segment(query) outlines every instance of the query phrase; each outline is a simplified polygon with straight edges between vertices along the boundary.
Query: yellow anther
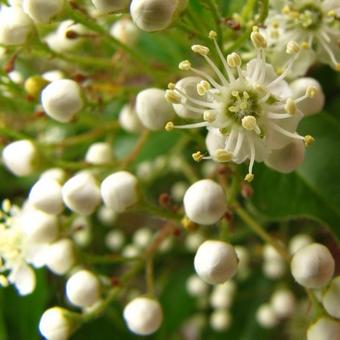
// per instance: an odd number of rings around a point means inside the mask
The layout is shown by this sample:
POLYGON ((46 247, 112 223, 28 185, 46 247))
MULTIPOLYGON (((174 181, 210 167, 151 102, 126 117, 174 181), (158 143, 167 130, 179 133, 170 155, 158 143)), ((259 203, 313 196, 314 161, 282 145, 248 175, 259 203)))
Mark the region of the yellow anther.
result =
POLYGON ((316 94, 318 91, 318 89, 314 86, 309 86, 308 88, 307 86, 306 92, 306 96, 309 98, 313 98, 316 94))
POLYGON ((169 103, 174 104, 180 104, 181 102, 181 96, 178 94, 173 90, 166 90, 165 97, 165 98, 169 103))
POLYGON ((179 63, 179 69, 182 70, 187 71, 191 69, 191 65, 190 61, 186 60, 185 60, 179 63))
POLYGON ((2 203, 2 209, 5 213, 9 213, 11 208, 11 203, 9 199, 4 199, 2 203))
POLYGON ((210 31, 209 34, 209 39, 213 39, 212 40, 216 39, 217 35, 218 34, 214 31, 210 31))
POLYGON ((327 16, 332 17, 336 17, 336 12, 334 10, 330 10, 329 12, 328 10, 327 16))
POLYGON ((301 43, 301 48, 304 49, 309 49, 310 47, 309 43, 305 41, 301 43))
POLYGON ((196 151, 198 152, 192 154, 192 157, 194 161, 199 162, 203 159, 203 155, 202 154, 200 151, 196 151))
POLYGON ((9 281, 8 280, 4 275, 0 275, 0 286, 5 287, 7 287, 9 285, 9 281))
POLYGON ((207 92, 208 91, 212 88, 211 87, 210 83, 204 80, 200 81, 197 85, 197 92, 200 96, 204 96, 207 92))
POLYGON ((209 48, 205 46, 201 45, 193 45, 191 48, 193 52, 197 53, 203 56, 206 56, 209 52, 209 48))
POLYGON ((296 113, 297 107, 295 102, 292 98, 288 98, 284 107, 285 111, 290 114, 293 115, 296 113))
POLYGON ((235 68, 240 66, 242 62, 241 58, 237 53, 233 52, 227 56, 227 62, 230 67, 235 68))
POLYGON ((165 129, 165 130, 169 132, 173 130, 174 128, 174 123, 170 121, 167 123, 166 122, 165 129))
POLYGON ((227 162, 231 160, 232 160, 233 156, 232 153, 229 152, 223 149, 216 149, 214 155, 213 159, 218 162, 227 162))
POLYGON ((286 52, 286 53, 291 54, 295 54, 299 52, 300 52, 301 49, 298 43, 294 41, 291 41, 287 43, 286 52))
POLYGON ((251 98, 250 97, 247 91, 243 91, 243 98, 247 99, 251 98))
POLYGON ((198 225, 193 222, 187 217, 186 216, 181 219, 181 224, 183 228, 189 231, 194 231, 198 229, 198 225))
POLYGON ((174 84, 176 83, 171 83, 171 81, 168 85, 168 89, 173 90, 174 90, 176 85, 174 84))
POLYGON ((211 123, 216 120, 216 113, 212 112, 214 111, 207 111, 209 110, 205 111, 203 115, 203 119, 208 122, 211 123))
POLYGON ((247 116, 243 117, 241 123, 242 121, 242 127, 247 130, 250 131, 254 131, 258 134, 262 133, 257 123, 257 121, 255 117, 250 115, 247 116))
POLYGON ((266 92, 265 87, 264 89, 263 85, 259 84, 256 84, 255 83, 254 88, 256 91, 262 93, 260 94, 265 94, 266 92))
POLYGON ((339 72, 340 72, 340 63, 336 63, 338 64, 335 64, 335 70, 339 72))
POLYGON ((259 30, 258 26, 253 26, 252 28, 252 32, 259 32, 259 30))
POLYGON ((228 109, 230 112, 234 112, 234 113, 238 112, 238 108, 235 106, 229 106, 228 109))
POLYGON ((267 46, 267 42, 263 35, 256 31, 253 31, 250 36, 253 44, 255 47, 256 48, 266 48, 267 46))
POLYGON ((254 175, 249 173, 245 176, 244 180, 250 183, 251 182, 253 181, 254 177, 254 175))
POLYGON ((285 5, 282 9, 282 13, 285 14, 289 14, 291 11, 290 7, 287 5, 285 5))
POLYGON ((271 24, 274 29, 278 29, 279 27, 279 22, 277 21, 273 21, 272 24, 271 24))
POLYGON ((315 139, 310 135, 306 135, 304 138, 304 143, 306 147, 309 146, 314 143, 315 139))
POLYGON ((239 97, 239 91, 235 90, 234 89, 231 93, 232 96, 235 97, 239 97))

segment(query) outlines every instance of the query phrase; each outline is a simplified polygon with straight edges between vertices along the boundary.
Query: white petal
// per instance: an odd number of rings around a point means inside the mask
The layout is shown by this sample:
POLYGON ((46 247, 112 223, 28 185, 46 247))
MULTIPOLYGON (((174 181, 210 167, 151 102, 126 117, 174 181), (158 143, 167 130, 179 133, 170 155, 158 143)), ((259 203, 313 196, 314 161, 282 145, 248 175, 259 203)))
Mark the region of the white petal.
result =
POLYGON ((15 285, 20 295, 27 295, 33 292, 34 289, 36 285, 36 279, 35 274, 31 267, 23 263, 20 265, 12 271, 9 277, 9 281, 15 285))

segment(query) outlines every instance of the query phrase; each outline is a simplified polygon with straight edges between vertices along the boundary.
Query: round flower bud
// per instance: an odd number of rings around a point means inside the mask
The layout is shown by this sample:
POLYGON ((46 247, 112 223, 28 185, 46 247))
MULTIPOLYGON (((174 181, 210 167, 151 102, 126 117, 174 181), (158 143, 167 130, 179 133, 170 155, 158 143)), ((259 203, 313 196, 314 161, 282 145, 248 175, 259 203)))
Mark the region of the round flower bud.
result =
POLYGON ((197 233, 188 234, 186 237, 185 242, 185 246, 188 251, 192 253, 196 252, 199 247, 204 241, 205 239, 203 235, 199 233, 195 232, 197 233))
POLYGON ((96 165, 106 164, 112 161, 113 157, 112 146, 108 143, 103 142, 99 142, 91 145, 87 151, 85 158, 86 162, 96 165))
POLYGON ((314 242, 310 235, 304 234, 297 234, 290 240, 289 245, 289 253, 292 255, 302 248, 314 242))
POLYGON ((95 304, 100 298, 100 283, 96 276, 92 272, 85 270, 78 271, 69 278, 66 284, 66 295, 69 301, 74 305, 78 307, 89 307, 95 304))
POLYGON ((210 306, 216 309, 229 308, 231 305, 233 301, 235 293, 236 287, 235 283, 232 281, 228 281, 220 285, 216 285, 213 289, 212 293, 210 296, 210 306))
POLYGON ((133 243, 139 248, 143 249, 147 247, 151 241, 153 236, 153 234, 151 230, 147 228, 141 228, 136 231, 133 236, 133 243))
POLYGON ((194 265, 196 272, 201 279, 206 282, 210 284, 217 284, 222 283, 228 280, 236 273, 238 261, 236 253, 234 249, 230 244, 220 241, 207 240, 198 249, 195 256, 194 261, 194 265))
POLYGON ((130 8, 130 13, 135 24, 141 29, 148 32, 152 32, 162 30, 170 26, 173 22, 185 8, 187 4, 187 0, 175 0, 171 1, 157 0, 132 0, 130 8))
POLYGON ((103 13, 108 12, 121 11, 127 9, 129 5, 131 0, 91 0, 96 9, 103 13))
POLYGON ((138 335, 149 335, 157 331, 162 323, 163 317, 162 310, 161 306, 158 301, 149 298, 143 297, 137 297, 125 306, 123 314, 126 323, 129 330, 138 335))
MULTIPOLYGON (((205 100, 204 96, 200 96, 197 91, 197 84, 203 79, 199 77, 186 77, 176 82, 176 87, 190 97, 199 100, 205 100)), ((182 102, 178 104, 173 104, 173 107, 178 116, 188 119, 193 118, 201 118, 201 113, 194 112, 188 108, 187 108, 185 104, 190 104, 185 96, 180 96, 182 102)))
POLYGON ((64 0, 23 0, 22 6, 25 13, 29 15, 35 22, 40 23, 48 23, 51 19, 62 11, 64 3, 64 0))
POLYGON ((160 89, 154 88, 150 88, 139 92, 136 98, 136 111, 139 118, 142 124, 146 127, 151 130, 157 130, 164 129, 166 123, 172 119, 174 115, 173 107, 166 101, 165 96, 165 91, 160 89))
POLYGON ((69 239, 61 239, 49 245, 48 251, 46 253, 46 266, 54 273, 58 275, 63 275, 70 271, 70 270, 74 265, 76 261, 75 250, 73 242, 69 239))
POLYGON ((304 160, 305 146, 303 141, 299 140, 294 140, 282 148, 277 150, 273 150, 265 160, 265 164, 269 167, 279 172, 284 173, 289 173, 295 170, 298 166, 302 164, 304 160))
POLYGON ((186 284, 186 289, 187 291, 190 295, 199 297, 206 294, 207 293, 209 288, 207 284, 200 279, 197 275, 192 275, 187 279, 186 284))
POLYGON ((139 36, 139 30, 134 23, 130 20, 126 18, 122 18, 124 19, 117 20, 113 25, 110 32, 113 37, 124 44, 131 47, 134 46, 139 36))
POLYGON ((327 289, 322 298, 322 303, 324 307, 328 314, 335 318, 340 319, 340 308, 339 310, 340 302, 340 276, 339 276, 332 280, 330 285, 327 289))
POLYGON ((0 17, 0 44, 9 45, 20 45, 25 43, 29 35, 33 30, 34 26, 32 21, 29 16, 24 13, 22 9, 18 6, 11 7, 5 7, 1 8, 0 17))
POLYGON ((67 79, 62 79, 51 82, 42 92, 41 99, 43 108, 47 114, 54 119, 60 122, 66 123, 72 120, 75 114, 81 110, 83 106, 83 101, 81 95, 81 91, 79 85, 75 81, 67 79))
POLYGON ((140 249, 136 246, 134 244, 130 244, 125 246, 122 252, 123 257, 129 258, 133 258, 139 256, 140 252, 140 249))
POLYGON ((318 113, 323 109, 325 101, 325 97, 322 88, 320 84, 316 79, 307 77, 302 77, 304 78, 299 78, 290 83, 291 88, 295 98, 301 97, 305 94, 308 87, 312 87, 316 88, 316 92, 313 98, 307 98, 303 100, 297 104, 298 109, 302 111, 305 116, 309 116, 318 113))
POLYGON ((307 340, 339 340, 340 338, 340 322, 331 318, 327 317, 323 317, 319 318, 316 322, 309 327, 307 333, 307 340))
POLYGON ((101 185, 100 189, 103 200, 106 205, 115 211, 120 213, 124 211, 136 203, 138 199, 137 190, 137 181, 136 177, 128 172, 124 171, 119 171, 105 178, 101 185))
POLYGON ((263 272, 266 277, 270 279, 277 279, 282 278, 286 271, 286 267, 284 261, 282 260, 266 260, 263 264, 263 272))
POLYGON ((26 176, 31 174, 34 170, 34 163, 37 158, 37 151, 34 145, 31 141, 27 140, 21 140, 9 144, 3 149, 2 156, 3 161, 5 165, 11 172, 17 176, 26 176))
POLYGON ((246 278, 249 273, 249 265, 250 257, 249 252, 247 248, 242 246, 235 246, 235 250, 238 258, 239 259, 238 270, 237 274, 239 278, 246 278))
POLYGON ((42 178, 37 181, 31 189, 29 196, 29 203, 33 205, 36 208, 45 212, 49 214, 58 214, 62 212, 64 208, 62 197, 61 186, 55 179, 42 178))
POLYGON ((89 173, 83 172, 74 176, 67 181, 62 188, 62 194, 63 200, 67 207, 76 212, 82 215, 89 215, 93 213, 97 206, 100 202, 100 194, 99 189, 96 183, 94 178, 89 173))
POLYGON ((107 248, 113 251, 117 251, 121 249, 125 242, 125 237, 123 233, 121 231, 117 230, 112 230, 106 235, 105 242, 107 248))
POLYGON ((72 325, 71 321, 68 316, 69 312, 61 307, 53 307, 46 310, 43 314, 40 320, 39 325, 39 330, 43 337, 48 340, 67 340, 71 333, 72 329, 72 325))
POLYGON ((108 227, 112 227, 118 216, 118 215, 115 211, 108 207, 104 205, 100 207, 100 208, 98 211, 97 216, 100 222, 106 226, 108 227))
POLYGON ((84 216, 77 216, 73 221, 71 225, 71 228, 72 238, 76 245, 80 247, 85 247, 89 245, 92 239, 91 226, 91 222, 90 224, 89 219, 84 216))
POLYGON ((307 288, 320 288, 326 285, 332 277, 334 272, 335 262, 328 248, 323 245, 316 243, 314 243, 304 247, 295 253, 291 262, 291 271, 294 278, 299 284, 307 288))
POLYGON ((121 127, 128 132, 132 133, 136 133, 140 132, 143 128, 143 126, 138 117, 136 112, 135 111, 131 106, 132 105, 126 104, 122 109, 119 114, 119 122, 121 127))
POLYGON ((209 179, 205 179, 196 182, 192 185, 189 188, 186 192, 183 200, 185 212, 189 219, 196 223, 206 225, 213 224, 219 221, 225 213, 227 208, 226 203, 226 198, 222 187, 215 182, 209 179))
POLYGON ((271 306, 272 305, 266 304, 262 304, 257 311, 256 316, 256 318, 259 324, 264 328, 272 328, 276 326, 278 324, 279 320, 275 312, 271 306))
POLYGON ((219 332, 224 331, 228 329, 231 323, 231 316, 229 311, 224 309, 217 309, 211 314, 210 319, 210 325, 212 329, 219 332))
POLYGON ((286 289, 280 289, 275 292, 271 298, 271 306, 274 311, 278 317, 282 318, 286 318, 290 316, 294 312, 295 306, 295 300, 294 296, 292 292, 286 289))
POLYGON ((45 171, 40 175, 40 179, 45 179, 54 180, 58 182, 59 183, 63 183, 66 177, 66 174, 64 170, 60 168, 52 168, 45 171))

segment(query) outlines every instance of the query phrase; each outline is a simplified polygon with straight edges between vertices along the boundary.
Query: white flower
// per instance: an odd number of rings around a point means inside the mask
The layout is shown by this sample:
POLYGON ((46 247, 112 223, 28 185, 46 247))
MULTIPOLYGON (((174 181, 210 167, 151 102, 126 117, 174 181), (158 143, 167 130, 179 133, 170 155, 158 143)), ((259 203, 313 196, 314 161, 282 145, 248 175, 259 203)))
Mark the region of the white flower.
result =
POLYGON ((162 310, 161 306, 158 301, 149 298, 143 297, 137 297, 125 306, 123 316, 128 327, 130 331, 138 335, 148 335, 153 333, 157 331, 162 323, 163 317, 162 310))
POLYGON ((279 77, 275 72, 272 66, 265 61, 265 53, 267 42, 255 26, 250 36, 257 53, 256 57, 248 62, 245 69, 241 68, 242 60, 238 54, 232 53, 225 58, 216 41, 216 33, 212 31, 209 35, 213 42, 223 65, 222 72, 209 57, 209 48, 201 45, 193 45, 192 50, 203 57, 211 67, 218 80, 216 80, 206 72, 193 68, 188 60, 181 62, 179 66, 181 70, 191 71, 204 79, 197 84, 197 93, 201 95, 201 99, 194 98, 183 91, 174 84, 170 84, 166 94, 167 100, 175 105, 180 103, 189 110, 200 113, 202 122, 180 126, 176 126, 170 121, 166 126, 166 130, 170 131, 174 128, 184 128, 207 127, 212 134, 207 141, 211 153, 210 157, 205 157, 199 152, 193 154, 194 160, 211 159, 220 162, 232 161, 236 163, 241 163, 249 159, 249 169, 245 180, 249 181, 253 179, 253 166, 255 161, 262 162, 270 155, 272 151, 281 149, 294 140, 303 140, 307 145, 313 142, 312 136, 301 137, 296 131, 297 126, 303 114, 297 107, 298 103, 306 98, 314 96, 317 90, 310 86, 302 97, 293 100, 293 94, 284 79, 294 63, 300 52, 300 48, 295 42, 291 41, 287 44, 287 53, 292 56, 283 73, 279 77), (187 102, 183 103, 182 97, 186 98, 187 102))
POLYGON ((23 0, 23 9, 35 22, 42 23, 47 23, 55 16, 60 13, 63 8, 64 0, 23 0))
POLYGON ((320 318, 317 321, 309 327, 307 333, 307 340, 328 340, 332 339, 337 340, 339 339, 340 329, 340 322, 331 318, 324 316, 320 318))
POLYGON ((75 81, 68 79, 62 79, 54 81, 44 88, 41 95, 41 100, 43 108, 48 115, 57 121, 65 123, 71 121, 76 113, 80 111, 83 106, 83 100, 81 96, 81 90, 79 85, 75 81))
POLYGON ((140 32, 139 30, 133 22, 127 18, 123 18, 116 21, 111 28, 110 33, 112 36, 124 44, 128 46, 133 47, 137 41, 140 32))
POLYGON ((2 156, 3 161, 5 165, 11 172, 17 176, 26 176, 31 174, 34 170, 34 163, 37 158, 37 152, 36 148, 32 142, 28 140, 20 140, 9 144, 3 149, 2 156))
POLYGON ((101 12, 108 12, 119 11, 127 9, 128 6, 131 0, 91 0, 94 6, 101 12))
POLYGON ((90 145, 89 149, 88 149, 86 154, 85 159, 88 163, 98 165, 109 163, 113 160, 113 152, 112 147, 110 143, 102 142, 98 142, 90 145))
POLYGON ((329 286, 325 292, 322 298, 322 303, 324 307, 328 314, 335 318, 340 319, 340 308, 339 310, 340 302, 340 275, 332 280, 329 286))
POLYGON ((273 62, 281 63, 286 59, 284 55, 285 46, 289 41, 294 40, 305 49, 298 59, 292 74, 296 77, 304 74, 309 66, 316 60, 327 63, 340 72, 340 47, 338 43, 339 35, 339 21, 340 13, 337 1, 331 0, 316 0, 312 1, 306 0, 291 0, 282 3, 282 7, 275 9, 275 1, 273 2, 274 8, 271 10, 265 23, 267 27, 266 34, 269 40, 269 44, 272 49, 273 55, 273 62))
POLYGON ((20 45, 26 42, 29 35, 33 30, 34 27, 33 22, 28 15, 25 14, 21 8, 17 6, 11 7, 2 7, 0 13, 0 44, 9 45, 20 45))

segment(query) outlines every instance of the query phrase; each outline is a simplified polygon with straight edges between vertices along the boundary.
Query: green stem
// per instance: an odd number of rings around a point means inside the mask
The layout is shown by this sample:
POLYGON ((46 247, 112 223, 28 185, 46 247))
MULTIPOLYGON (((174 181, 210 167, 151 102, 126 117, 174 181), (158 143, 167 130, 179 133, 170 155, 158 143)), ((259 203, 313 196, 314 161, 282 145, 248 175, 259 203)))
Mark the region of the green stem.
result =
POLYGON ((246 4, 243 8, 241 15, 244 21, 246 22, 252 15, 254 8, 255 4, 257 0, 248 0, 246 4))
POLYGON ((262 24, 263 24, 268 15, 269 7, 269 0, 258 0, 259 10, 259 17, 257 21, 262 24))
POLYGON ((207 3, 214 18, 215 22, 215 26, 217 34, 217 40, 219 45, 222 46, 223 38, 223 36, 221 26, 221 17, 218 8, 218 6, 215 0, 207 0, 207 3))

